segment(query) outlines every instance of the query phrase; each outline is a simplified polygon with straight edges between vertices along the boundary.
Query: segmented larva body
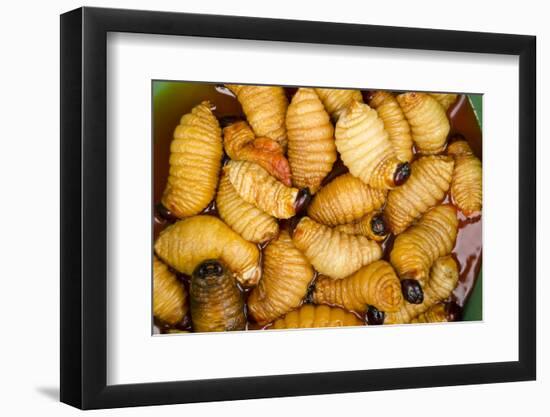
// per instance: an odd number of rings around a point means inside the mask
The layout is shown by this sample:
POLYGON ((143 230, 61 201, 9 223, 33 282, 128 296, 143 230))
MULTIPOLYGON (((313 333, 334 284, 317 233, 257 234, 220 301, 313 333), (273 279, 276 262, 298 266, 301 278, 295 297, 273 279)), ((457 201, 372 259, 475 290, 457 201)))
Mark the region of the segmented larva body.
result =
POLYGON ((374 91, 370 96, 369 105, 377 111, 378 115, 383 121, 385 130, 387 131, 397 159, 403 162, 410 162, 413 157, 412 146, 413 148, 413 141, 409 124, 400 106, 395 97, 391 92, 381 91, 374 91))
POLYGON ((299 307, 314 276, 314 271, 309 261, 294 245, 287 231, 283 230, 276 239, 269 243, 263 254, 263 272, 262 277, 257 287, 253 289, 248 299, 248 308, 249 314, 259 324, 266 324, 285 314, 291 310, 299 307))
POLYGON ((385 209, 385 217, 391 230, 395 234, 401 233, 418 217, 443 200, 450 186, 453 174, 454 160, 448 156, 426 156, 418 159, 411 164, 411 175, 406 183, 402 186, 389 192, 385 209))
POLYGON ((458 95, 459 94, 443 93, 429 93, 429 95, 436 99, 446 111, 447 110, 451 107, 452 104, 456 102, 458 95))
POLYGON ((192 324, 194 332, 208 332, 242 330, 246 328, 246 321, 243 298, 232 274, 226 270, 225 266, 217 260, 207 260, 196 267, 192 275, 190 285, 190 300, 192 324))
POLYGON ((456 262, 450 255, 436 259, 431 269, 430 276, 423 289, 423 302, 419 304, 413 304, 403 301, 399 311, 386 313, 385 317, 384 324, 398 324, 409 323, 415 318, 421 314, 426 312, 437 303, 447 299, 455 288, 458 282, 459 276, 459 270, 456 262))
POLYGON ((223 128, 223 143, 226 154, 233 160, 237 160, 241 159, 239 153, 242 148, 253 141, 256 137, 253 131, 245 121, 238 121, 223 128))
POLYGON ((334 230, 354 235, 362 235, 374 241, 382 241, 389 235, 389 230, 383 218, 383 213, 379 211, 374 211, 369 213, 360 219, 354 222, 341 225, 335 227, 334 230))
POLYGON ((433 262, 438 258, 450 254, 455 244, 458 227, 458 220, 454 206, 447 204, 437 206, 425 213, 417 223, 396 237, 393 248, 390 254, 390 260, 401 279, 417 279, 422 285, 427 278, 433 262))
POLYGON ((256 285, 261 275, 260 256, 258 248, 255 244, 247 241, 235 232, 221 220, 215 217, 207 215, 200 215, 179 221, 162 231, 154 246, 156 254, 165 262, 173 268, 182 273, 190 275, 199 263, 209 259, 220 259, 234 273, 241 284, 247 286, 256 285))
POLYGON ((183 285, 164 263, 155 256, 153 258, 153 315, 160 321, 169 325, 175 325, 182 321, 188 310, 187 297, 187 293, 183 285))
POLYGON ((265 242, 274 238, 277 234, 279 230, 278 224, 275 218, 265 213, 253 204, 249 203, 242 199, 231 184, 227 175, 222 173, 216 199, 216 206, 219 214, 226 224, 245 239, 252 242, 259 243, 265 242))
POLYGON ((383 206, 385 202, 387 192, 384 190, 372 188, 359 179, 348 173, 337 177, 328 184, 323 187, 314 197, 311 203, 308 207, 308 215, 316 221, 330 226, 334 226, 352 222, 361 218, 366 214, 383 206))
POLYGON ((316 88, 315 90, 322 101, 325 108, 330 115, 332 120, 336 122, 349 105, 354 101, 363 102, 362 95, 359 90, 323 88, 316 88))
POLYGON ((411 320, 411 323, 437 323, 446 322, 450 321, 449 316, 446 310, 446 304, 442 303, 437 303, 423 313, 420 314, 416 317, 411 320))
POLYGON ((451 185, 451 195, 458 208, 467 216, 481 210, 482 206, 482 166, 481 162, 473 153, 470 147, 466 141, 457 141, 449 145, 447 152, 455 158, 455 165, 451 185))
POLYGON ((285 329, 308 328, 339 327, 346 326, 360 326, 365 324, 353 314, 337 307, 321 306, 316 306, 307 304, 301 307, 288 313, 283 317, 275 321, 273 325, 270 329, 285 329))
POLYGON ((243 109, 243 111, 255 134, 259 137, 267 137, 276 141, 286 150, 287 138, 285 126, 285 119, 288 103, 285 93, 282 87, 272 86, 263 86, 235 85, 226 85, 236 96, 243 109))
POLYGON ((243 121, 239 121, 228 126, 223 129, 223 139, 225 151, 230 158, 234 160, 242 160, 254 162, 261 166, 273 176, 287 186, 291 186, 291 177, 290 166, 285 156, 283 147, 277 142, 266 137, 260 138, 256 138, 253 131, 247 123, 243 121))
POLYGON ((436 154, 443 151, 446 143, 446 139, 450 129, 450 124, 446 114, 445 110, 437 100, 428 94, 415 92, 408 92, 397 96, 397 99, 411 127, 413 140, 419 152, 425 154, 436 154))
POLYGON ((363 236, 346 234, 332 229, 316 222, 305 216, 297 224, 292 235, 292 239, 297 248, 302 251, 318 272, 335 279, 341 279, 351 274, 364 266, 381 258, 382 250, 378 243, 370 240, 363 236))
POLYGON ((365 183, 375 188, 389 189, 398 185, 395 177, 402 163, 396 158, 387 132, 382 121, 378 116, 376 111, 365 104, 355 101, 342 113, 336 125, 335 134, 336 139, 335 143, 342 160, 352 175, 360 179, 365 183))
POLYGON ((280 219, 286 219, 294 216, 296 212, 295 205, 299 190, 296 188, 288 187, 273 177, 265 170, 257 164, 246 161, 231 161, 226 164, 225 170, 232 185, 243 200, 254 205, 266 213, 280 219))
POLYGON ((330 118, 314 89, 308 88, 300 88, 295 94, 288 108, 286 118, 286 126, 288 138, 288 156, 292 174, 293 185, 300 188, 308 187, 312 194, 317 191, 326 175, 330 172, 337 157, 334 139, 334 129, 331 123, 330 118))
POLYGON ((220 127, 216 118, 212 113, 209 102, 205 101, 193 108, 191 112, 183 116, 175 130, 173 139, 170 146, 169 173, 167 184, 161 202, 168 210, 176 216, 182 218, 197 214, 206 208, 215 195, 223 152, 220 127))
POLYGON ((382 311, 398 311, 403 301, 400 281, 391 265, 387 261, 380 260, 363 267, 349 277, 339 280, 335 280, 328 277, 319 277, 316 281, 313 296, 313 302, 317 304, 326 304, 339 306, 351 311, 362 313, 371 305, 382 311))

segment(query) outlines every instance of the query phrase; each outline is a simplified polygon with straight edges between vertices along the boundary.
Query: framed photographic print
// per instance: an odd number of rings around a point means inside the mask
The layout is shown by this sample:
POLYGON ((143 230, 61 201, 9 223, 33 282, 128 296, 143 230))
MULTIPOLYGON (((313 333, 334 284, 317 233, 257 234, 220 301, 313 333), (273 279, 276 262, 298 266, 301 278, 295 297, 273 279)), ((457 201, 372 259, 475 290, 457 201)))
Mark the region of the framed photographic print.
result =
POLYGON ((535 38, 529 36, 129 10, 82 8, 61 15, 61 401, 85 409, 531 380, 536 376, 535 257, 536 238, 535 179, 535 38))

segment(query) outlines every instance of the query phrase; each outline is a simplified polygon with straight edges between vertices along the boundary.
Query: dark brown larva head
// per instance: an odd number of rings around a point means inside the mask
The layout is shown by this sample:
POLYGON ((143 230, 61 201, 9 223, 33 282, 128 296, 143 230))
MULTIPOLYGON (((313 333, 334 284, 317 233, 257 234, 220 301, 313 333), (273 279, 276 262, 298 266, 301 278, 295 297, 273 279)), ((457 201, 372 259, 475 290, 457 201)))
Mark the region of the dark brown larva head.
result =
POLYGON ((375 307, 369 304, 366 315, 368 325, 382 325, 384 322, 385 318, 385 314, 384 312, 379 310, 375 307))
POLYGON ((312 284, 308 287, 306 295, 304 298, 304 303, 307 304, 313 304, 314 302, 314 296, 315 286, 316 285, 312 284))
POLYGON ((206 260, 199 264, 195 269, 193 273, 193 278, 204 279, 215 277, 222 277, 225 273, 225 269, 223 265, 217 260, 206 260))
POLYGON ((300 189, 296 197, 294 204, 295 213, 298 215, 304 212, 309 204, 312 198, 311 192, 310 192, 309 188, 305 187, 305 188, 300 189))
POLYGON ((155 211, 158 215, 159 216, 165 220, 172 223, 181 220, 176 216, 168 209, 161 203, 158 203, 155 207, 155 211))
POLYGON ((374 234, 378 236, 384 236, 388 234, 389 232, 387 225, 385 221, 382 213, 380 213, 375 215, 371 218, 370 225, 371 229, 374 234))
POLYGON ((398 165, 394 174, 394 178, 393 178, 395 186, 400 186, 404 184, 408 179, 410 176, 411 172, 411 168, 409 162, 405 162, 398 165))
POLYGON ((293 237, 294 233, 296 227, 303 217, 301 216, 295 216, 291 218, 290 218, 287 223, 288 225, 288 231, 291 238, 293 237))
POLYGON ((375 95, 376 91, 374 90, 367 90, 369 91, 364 91, 362 92, 363 98, 365 102, 366 103, 370 105, 375 95))
POLYGON ((452 301, 445 303, 445 309, 446 317, 449 322, 460 321, 462 320, 462 313, 463 313, 462 309, 456 302, 452 301))
POLYGON ((403 295, 406 301, 412 304, 419 304, 423 302, 424 297, 422 288, 420 284, 417 280, 413 279, 404 279, 400 281, 403 295))

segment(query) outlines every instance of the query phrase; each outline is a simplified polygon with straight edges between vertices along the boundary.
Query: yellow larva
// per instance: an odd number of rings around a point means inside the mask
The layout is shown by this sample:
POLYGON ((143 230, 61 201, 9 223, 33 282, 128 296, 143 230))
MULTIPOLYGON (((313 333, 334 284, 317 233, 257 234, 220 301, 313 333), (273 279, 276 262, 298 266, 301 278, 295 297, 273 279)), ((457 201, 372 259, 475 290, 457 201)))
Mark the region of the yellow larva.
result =
POLYGON ((451 106, 452 104, 456 102, 458 95, 459 94, 447 93, 430 93, 429 95, 436 99, 442 106, 445 110, 448 110, 451 106))
POLYGON ((341 279, 351 274, 364 266, 381 258, 382 250, 378 243, 359 235, 351 235, 336 231, 326 226, 315 222, 308 217, 304 217, 298 223, 293 232, 292 239, 297 248, 302 251, 318 272, 335 279, 341 279))
POLYGON ((468 216, 481 210, 482 206, 482 166, 481 162, 473 153, 470 147, 466 141, 458 141, 449 145, 447 152, 455 158, 455 165, 451 185, 451 196, 458 207, 464 214, 468 216))
POLYGON ((232 185, 243 200, 254 205, 266 213, 276 218, 285 219, 292 217, 296 214, 295 202, 299 191, 297 188, 289 187, 278 181, 265 170, 257 164, 246 161, 229 161, 224 169, 232 185))
POLYGON ((246 320, 243 296, 236 284, 234 276, 228 271, 223 263, 215 259, 211 259, 200 263, 195 269, 192 275, 190 285, 190 302, 192 325, 194 332, 211 332, 245 330, 246 326, 246 320))
POLYGON ((295 94, 287 110, 286 124, 288 139, 288 156, 292 174, 293 185, 300 188, 308 187, 312 194, 317 191, 326 175, 331 171, 333 164, 336 160, 336 149, 334 141, 334 130, 329 117, 314 89, 308 88, 300 88, 295 94))
POLYGON ((217 120, 210 108, 210 103, 205 101, 193 108, 191 112, 183 116, 174 132, 174 137, 170 146, 169 175, 167 183, 162 199, 162 204, 176 216, 181 218, 194 215, 204 210, 214 197, 217 185, 223 151, 222 147, 221 130, 217 120))
POLYGON ((308 328, 338 327, 347 326, 360 326, 366 324, 358 319, 355 315, 340 308, 335 307, 323 306, 305 305, 300 308, 292 311, 276 321, 270 329, 285 329, 308 328))
POLYGON ((257 287, 253 289, 248 299, 248 310, 251 317, 259 324, 266 324, 281 316, 300 305, 307 292, 308 287, 314 276, 314 271, 309 261, 294 245, 287 231, 281 231, 280 235, 265 248, 263 255, 263 275, 257 287))
POLYGON ((254 162, 261 166, 273 176, 287 186, 291 186, 291 176, 289 164, 285 156, 283 147, 277 142, 269 138, 265 137, 256 138, 250 126, 245 121, 239 121, 228 126, 223 129, 223 136, 224 148, 228 156, 234 160, 242 160, 254 162))
POLYGON ((188 310, 187 292, 183 285, 164 263, 155 256, 153 258, 153 313, 155 317, 162 322, 171 325, 179 324, 182 321, 188 310))
POLYGON ((437 258, 450 254, 455 244, 458 227, 458 220, 454 206, 446 204, 434 207, 422 216, 417 223, 396 237, 393 248, 390 254, 390 260, 401 279, 414 279, 419 281, 423 284, 427 277, 432 264, 437 258))
POLYGON ((436 259, 431 269, 430 276, 423 289, 423 302, 419 304, 413 304, 403 301, 399 311, 386 313, 385 317, 384 324, 394 324, 409 323, 415 318, 421 314, 426 312, 437 303, 448 298, 457 285, 459 276, 459 270, 456 262, 450 255, 436 259))
POLYGON ((379 241, 385 240, 389 233, 389 229, 383 217, 383 213, 379 211, 372 211, 357 221, 337 226, 334 230, 354 235, 362 235, 372 240, 379 241))
POLYGON ((388 262, 380 260, 363 267, 350 276, 340 280, 335 280, 328 277, 319 277, 316 281, 313 296, 314 304, 326 304, 339 306, 351 311, 362 313, 371 305, 382 311, 398 311, 403 300, 400 282, 393 268, 388 262))
POLYGON ((404 185, 389 192, 386 206, 384 210, 386 219, 390 228, 394 234, 398 234, 404 231, 413 221, 430 208, 442 201, 450 186, 453 173, 454 162, 452 158, 448 156, 426 156, 418 159, 412 163, 411 168, 412 173, 408 180, 404 185))
POLYGON ((352 222, 361 218, 366 214, 382 207, 386 199, 386 191, 373 188, 367 185, 359 179, 348 173, 337 177, 324 187, 316 194, 308 208, 308 215, 316 221, 330 226, 334 226, 352 222))
POLYGON ((226 86, 236 95, 242 107, 248 121, 252 127, 257 137, 267 137, 280 143, 283 148, 286 148, 287 140, 285 125, 285 118, 288 102, 284 91, 282 87, 272 86, 263 86, 241 85, 230 84, 226 86))
POLYGON ((411 323, 439 323, 443 322, 456 321, 460 319, 460 311, 458 316, 453 316, 454 310, 448 311, 453 304, 441 303, 437 303, 427 310, 411 320, 411 323))
POLYGON ((425 154, 436 154, 443 151, 450 128, 450 124, 444 109, 440 103, 434 98, 428 94, 415 92, 408 92, 397 96, 397 99, 411 127, 413 140, 419 152, 425 154))
POLYGON ((400 106, 395 97, 391 92, 381 91, 374 91, 370 96, 369 105, 377 111, 378 115, 382 120, 385 128, 388 133, 391 142, 397 159, 403 162, 410 162, 413 157, 412 147, 413 143, 410 126, 400 106))
POLYGON ((191 275, 196 266, 207 259, 220 259, 235 274, 237 279, 242 285, 251 286, 256 285, 261 276, 260 253, 256 245, 244 239, 230 228, 221 220, 215 217, 207 215, 200 215, 179 221, 162 231, 154 246, 156 254, 166 263, 181 273, 191 275))
POLYGON ((345 89, 321 88, 314 89, 322 101, 327 111, 335 122, 336 122, 345 109, 354 101, 362 102, 363 101, 361 92, 359 90, 345 89))
POLYGON ((400 178, 400 174, 405 165, 397 159, 382 120, 378 117, 377 112, 366 104, 355 101, 343 112, 337 123, 335 131, 336 145, 342 160, 352 175, 360 179, 365 183, 375 188, 389 189, 401 184, 409 177, 400 178))
POLYGON ((231 228, 242 236, 246 240, 257 243, 265 242, 274 238, 277 234, 279 229, 278 224, 275 218, 265 213, 254 205, 243 200, 238 194, 230 182, 227 175, 222 174, 216 199, 216 205, 220 216, 231 228))

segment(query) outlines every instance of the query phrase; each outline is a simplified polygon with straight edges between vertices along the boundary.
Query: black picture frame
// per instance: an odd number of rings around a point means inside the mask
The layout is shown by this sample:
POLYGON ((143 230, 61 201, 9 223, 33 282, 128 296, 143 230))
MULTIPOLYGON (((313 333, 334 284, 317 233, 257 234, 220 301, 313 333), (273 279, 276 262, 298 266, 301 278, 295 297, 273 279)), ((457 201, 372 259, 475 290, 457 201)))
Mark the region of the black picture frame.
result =
POLYGON ((303 21, 96 8, 84 7, 61 15, 61 347, 61 401, 79 408, 88 409, 290 396, 534 380, 536 375, 536 38, 532 36, 303 21), (268 376, 107 386, 106 381, 107 370, 106 257, 107 230, 106 41, 108 32, 121 32, 277 41, 515 55, 519 57, 519 233, 519 361, 508 362, 268 376))

